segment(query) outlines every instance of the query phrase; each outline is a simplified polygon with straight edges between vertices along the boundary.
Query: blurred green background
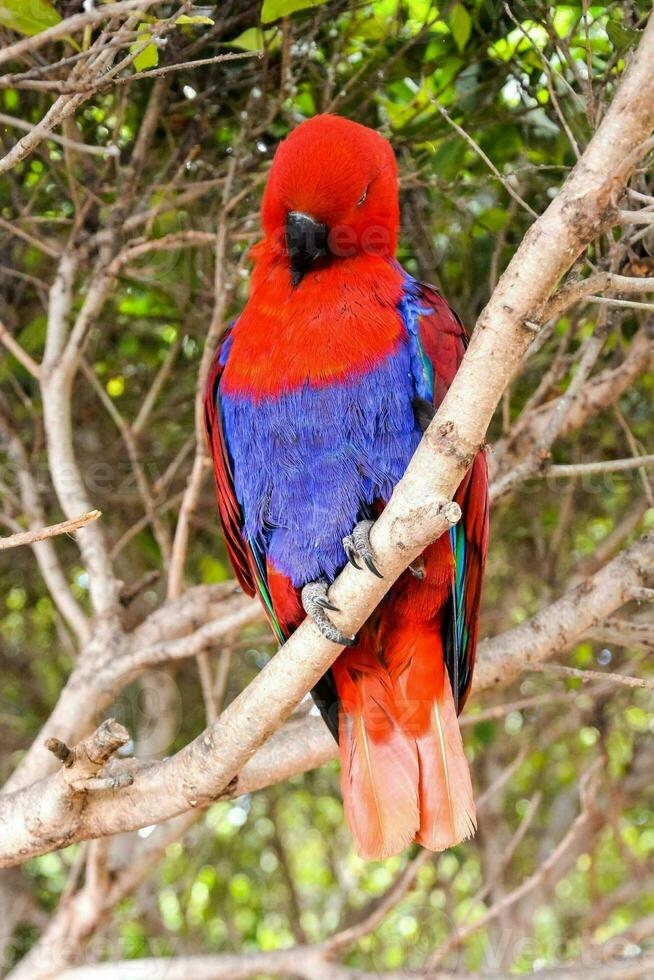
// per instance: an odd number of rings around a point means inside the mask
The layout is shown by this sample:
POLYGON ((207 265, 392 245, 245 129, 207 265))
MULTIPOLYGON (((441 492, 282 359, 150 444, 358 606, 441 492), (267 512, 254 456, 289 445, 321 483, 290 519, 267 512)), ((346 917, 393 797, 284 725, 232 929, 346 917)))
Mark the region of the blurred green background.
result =
MULTIPOLYGON (((105 156, 78 153, 49 140, 0 180, 0 317, 29 354, 41 359, 55 252, 73 230, 91 237, 117 220, 122 241, 138 244, 192 229, 207 234, 202 245, 148 251, 127 261, 97 321, 73 395, 76 448, 91 499, 100 508, 119 576, 139 593, 125 602, 128 622, 137 623, 163 600, 165 555, 192 460, 195 383, 215 299, 212 237, 228 189, 227 245, 221 267, 228 290, 225 321, 238 312, 248 293, 248 249, 259 238, 258 207, 269 164, 280 139, 301 120, 324 110, 345 115, 383 132, 396 148, 401 174, 402 235, 399 258, 408 270, 436 285, 471 326, 529 225, 546 208, 595 130, 652 5, 646 2, 572 3, 388 0, 372 3, 227 0, 194 8, 191 19, 166 32, 165 45, 143 44, 176 5, 163 3, 142 16, 141 52, 117 84, 89 98, 60 132, 87 145, 114 148, 105 156), (160 116, 129 215, 119 213, 129 157, 155 83, 147 71, 228 52, 253 56, 189 68, 164 76, 160 116), (162 524, 158 536, 145 516, 125 443, 100 394, 132 424, 161 365, 171 366, 137 446, 162 524)), ((418 969, 458 924, 467 926, 534 872, 569 830, 579 811, 579 779, 602 750, 609 758, 604 821, 567 851, 562 865, 518 903, 470 936, 444 963, 461 969, 524 973, 593 953, 600 942, 626 932, 625 951, 633 924, 654 917, 651 741, 654 722, 651 692, 530 672, 506 690, 469 701, 463 730, 479 795, 516 759, 515 773, 489 800, 476 838, 423 864, 416 885, 376 930, 347 951, 346 963, 366 970, 418 969)), ((212 807, 166 854, 152 875, 112 911, 92 941, 95 955, 115 957, 272 949, 325 939, 385 892, 411 855, 369 865, 356 857, 343 819, 336 762, 264 792, 212 807)), ((481 636, 492 636, 523 621, 594 567, 598 548, 609 554, 654 522, 652 481, 636 471, 583 479, 529 480, 494 505, 481 636)), ((75 644, 46 590, 28 548, 0 558, 0 767, 7 776, 55 705, 75 658, 75 644)), ((507 435, 536 391, 540 405, 564 392, 576 369, 576 353, 596 328, 601 306, 589 304, 571 309, 514 381, 492 425, 491 443, 507 435), (538 384, 552 368, 544 393, 538 384)), ((646 362, 617 401, 554 443, 556 463, 618 458, 651 444, 653 374, 646 362)), ((75 847, 31 861, 12 881, 12 895, 24 897, 25 909, 4 936, 8 966, 30 948, 54 911, 81 849, 75 847)), ((46 463, 39 388, 20 363, 0 349, 0 406, 20 436, 52 520, 60 519, 46 463)), ((170 692, 174 722, 149 747, 160 755, 177 750, 206 726, 204 703, 194 662, 184 662, 150 685, 170 692)), ((193 522, 187 574, 190 583, 216 583, 231 577, 208 478, 193 522)), ((623 670, 653 679, 652 645, 624 646, 589 638, 561 658, 574 666, 623 670)), ((0 13, 5 41, 36 32, 81 8, 76 2, 24 4, 4 0, 0 13)), ((225 698, 230 701, 275 650, 268 633, 252 627, 233 644, 225 698)), ((596 374, 623 363, 645 314, 622 309, 611 317, 596 374)), ((5 83, 0 88, 0 112, 33 123, 40 120, 56 95, 47 90, 5 83)), ((2 454, 0 480, 3 534, 22 520, 15 470, 2 454)), ((134 731, 150 729, 141 682, 126 687, 114 711, 134 731)), ((23 73, 73 54, 82 37, 53 43, 1 70, 23 73)), ((73 541, 55 544, 76 597, 86 607, 88 583, 73 541)), ((654 239, 645 232, 628 260, 652 275, 654 239)), ((602 265, 615 243, 608 235, 590 251, 590 262, 602 265)), ((5 153, 22 132, 0 126, 5 153)), ((66 67, 33 76, 66 79, 66 67)), ((77 284, 77 308, 86 293, 83 275, 77 284)))

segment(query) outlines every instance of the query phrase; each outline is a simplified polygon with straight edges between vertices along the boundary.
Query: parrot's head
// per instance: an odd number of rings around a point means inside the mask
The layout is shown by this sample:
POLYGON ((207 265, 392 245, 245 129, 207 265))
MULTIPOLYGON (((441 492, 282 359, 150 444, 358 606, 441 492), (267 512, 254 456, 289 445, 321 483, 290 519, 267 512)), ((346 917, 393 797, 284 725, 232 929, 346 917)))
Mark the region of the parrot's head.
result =
POLYGON ((319 267, 360 254, 394 256, 399 223, 397 168, 394 153, 388 141, 375 131, 342 117, 327 114, 313 117, 299 125, 277 148, 262 203, 262 223, 266 238, 288 265, 293 285, 297 285, 316 261, 319 267))

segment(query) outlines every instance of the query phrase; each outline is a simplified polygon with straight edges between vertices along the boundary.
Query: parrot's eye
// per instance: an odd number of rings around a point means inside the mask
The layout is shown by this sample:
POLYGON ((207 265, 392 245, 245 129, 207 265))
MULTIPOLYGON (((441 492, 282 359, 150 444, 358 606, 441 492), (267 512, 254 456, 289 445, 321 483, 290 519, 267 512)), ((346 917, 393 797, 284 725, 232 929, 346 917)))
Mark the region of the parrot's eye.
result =
POLYGON ((360 198, 357 202, 356 206, 358 207, 362 206, 366 199, 369 188, 369 185, 367 185, 364 190, 360 198))

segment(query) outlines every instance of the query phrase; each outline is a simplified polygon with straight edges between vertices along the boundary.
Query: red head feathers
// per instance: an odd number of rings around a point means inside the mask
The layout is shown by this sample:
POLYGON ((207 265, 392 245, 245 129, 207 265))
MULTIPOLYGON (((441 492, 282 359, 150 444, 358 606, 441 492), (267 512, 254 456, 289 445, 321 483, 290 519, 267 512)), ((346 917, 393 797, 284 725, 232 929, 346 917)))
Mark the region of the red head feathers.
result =
MULTIPOLYGON (((288 232, 287 223, 289 213, 308 217, 323 229, 326 238, 316 250, 318 256, 328 254, 334 258, 363 253, 391 257, 395 253, 399 221, 396 161, 390 144, 381 135, 362 125, 334 115, 319 115, 304 122, 281 143, 275 155, 262 204, 262 222, 266 239, 278 246, 283 245, 288 232)), ((306 232, 306 221, 301 232, 306 232)))
POLYGON ((397 168, 391 145, 376 132, 339 116, 320 115, 303 122, 279 145, 273 161, 262 203, 263 239, 251 251, 255 263, 250 284, 250 299, 232 336, 233 353, 223 375, 223 390, 247 391, 259 398, 291 389, 306 380, 322 385, 365 369, 395 348, 403 329, 397 309, 404 283, 403 273, 390 260, 394 257, 399 223, 397 168), (329 343, 315 344, 317 322, 328 324, 329 343), (373 292, 378 302, 369 303, 373 292))

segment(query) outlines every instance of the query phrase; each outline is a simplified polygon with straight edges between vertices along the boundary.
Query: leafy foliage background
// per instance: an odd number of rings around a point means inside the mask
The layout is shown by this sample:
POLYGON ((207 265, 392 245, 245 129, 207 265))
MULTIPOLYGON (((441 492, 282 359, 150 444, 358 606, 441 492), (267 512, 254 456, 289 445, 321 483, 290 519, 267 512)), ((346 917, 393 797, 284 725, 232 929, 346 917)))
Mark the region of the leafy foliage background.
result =
MULTIPOLYGON (((121 182, 154 82, 145 77, 100 91, 86 102, 64 134, 93 146, 117 148, 112 156, 76 154, 49 140, 0 182, 0 316, 29 354, 41 356, 54 250, 64 244, 73 226, 88 237, 119 219, 123 235, 149 241, 192 229, 213 233, 228 179, 232 198, 225 264, 229 319, 248 296, 248 248, 258 239, 258 205, 270 160, 280 139, 301 120, 320 111, 336 111, 382 131, 396 148, 401 170, 402 235, 399 258, 411 272, 435 284, 471 325, 533 218, 506 190, 506 182, 537 214, 544 210, 590 137, 649 10, 649 3, 559 4, 474 0, 437 6, 427 0, 380 0, 374 3, 228 0, 199 8, 158 46, 150 42, 126 74, 229 52, 264 54, 170 73, 162 112, 131 215, 120 215, 121 182), (440 113, 435 99, 469 134, 504 177, 500 182, 474 148, 440 113), (128 220, 141 211, 148 215, 135 229, 128 220)), ((477 788, 486 788, 520 755, 514 776, 491 800, 476 839, 424 864, 415 889, 349 955, 348 964, 368 969, 419 968, 456 924, 469 923, 537 868, 575 819, 581 775, 602 750, 617 789, 605 825, 578 852, 558 881, 545 880, 530 899, 469 938, 453 961, 472 971, 492 966, 519 974, 579 956, 654 912, 652 881, 654 826, 651 789, 621 805, 618 787, 630 778, 654 728, 651 692, 530 673, 511 689, 468 705, 465 736, 477 788), (534 811, 513 851, 506 850, 531 807, 534 811)), ((408 856, 368 865, 355 857, 343 819, 336 763, 253 796, 213 806, 182 840, 169 846, 155 874, 106 921, 95 952, 114 957, 280 948, 295 942, 319 942, 385 892, 408 856)), ((124 419, 134 420, 162 363, 172 367, 138 444, 165 534, 171 534, 190 466, 196 375, 214 300, 213 250, 205 245, 145 253, 125 266, 97 322, 73 395, 76 447, 93 503, 100 508, 125 586, 147 582, 125 606, 134 624, 161 601, 165 584, 165 556, 143 509, 125 444, 97 392, 102 390, 124 419)), ((488 636, 523 621, 590 567, 598 548, 637 511, 632 533, 654 522, 651 480, 636 471, 570 480, 532 479, 496 503, 481 632, 488 636)), ((70 672, 74 646, 26 548, 0 560, 0 730, 4 776, 38 734, 70 672)), ((194 665, 184 663, 129 686, 113 710, 159 756, 179 748, 205 727, 205 707, 194 665), (159 741, 148 696, 161 698, 155 714, 174 717, 159 741)), ((554 444, 555 463, 622 457, 652 441, 654 375, 647 369, 611 407, 554 444)), ((555 357, 558 365, 544 401, 566 391, 580 346, 595 331, 601 306, 590 304, 564 316, 512 387, 492 427, 492 442, 507 434, 555 357)), ((8 964, 28 949, 57 905, 80 848, 30 861, 15 887, 30 900, 8 939, 8 964)), ((53 520, 59 518, 46 464, 38 388, 23 366, 6 353, 0 355, 1 404, 22 438, 53 520)), ((232 578, 208 479, 194 521, 187 571, 188 581, 212 583, 232 578)), ((586 640, 573 650, 569 664, 653 675, 648 651, 586 640)), ((274 650, 267 630, 251 628, 233 644, 226 699, 240 690, 274 650)), ((29 35, 78 10, 72 1, 23 5, 4 0, 0 24, 29 35)), ((620 363, 643 317, 629 309, 611 318, 597 372, 620 363)), ((5 85, 0 90, 0 110, 35 124, 52 100, 49 92, 5 85)), ((57 543, 76 597, 86 605, 88 583, 72 542, 57 543)), ((21 514, 11 464, 3 458, 0 492, 6 527, 21 514)), ((653 268, 651 233, 642 237, 631 261, 653 268)), ((141 47, 166 11, 166 4, 142 18, 141 47)), ((57 57, 73 54, 73 42, 62 42, 57 57)), ((14 138, 5 128, 1 137, 7 150, 14 138)))

